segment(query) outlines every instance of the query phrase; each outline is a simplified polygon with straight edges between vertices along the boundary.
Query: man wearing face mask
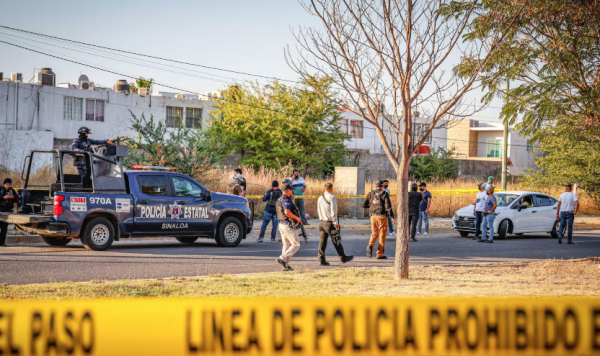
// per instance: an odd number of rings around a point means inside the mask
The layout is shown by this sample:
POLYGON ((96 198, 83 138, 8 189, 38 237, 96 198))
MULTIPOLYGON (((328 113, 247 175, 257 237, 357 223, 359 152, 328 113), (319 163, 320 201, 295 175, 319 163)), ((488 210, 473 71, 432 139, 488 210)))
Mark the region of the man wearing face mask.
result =
MULTIPOLYGON (((393 228, 392 217, 388 216, 388 227, 389 235, 395 235, 394 229, 393 228)), ((383 190, 389 194, 387 195, 391 197, 391 195, 390 189, 388 189, 389 184, 389 180, 385 179, 387 180, 383 180, 384 185, 383 186, 384 189, 383 190)))
MULTIPOLYGON (((81 127, 78 131, 79 137, 72 142, 72 150, 75 151, 91 152, 91 145, 112 144, 112 140, 97 140, 89 139, 88 137, 92 130, 87 127, 81 127)), ((81 179, 82 185, 86 188, 91 188, 92 184, 91 177, 91 170, 89 156, 82 154, 76 154, 74 165, 76 166, 81 179)))
POLYGON ((293 195, 297 198, 295 198, 294 204, 298 209, 302 223, 305 225, 309 225, 306 219, 305 206, 305 202, 303 198, 298 198, 296 197, 303 196, 307 188, 305 180, 299 175, 299 171, 296 169, 293 170, 293 175, 290 179, 291 183, 291 186, 293 190, 293 195))

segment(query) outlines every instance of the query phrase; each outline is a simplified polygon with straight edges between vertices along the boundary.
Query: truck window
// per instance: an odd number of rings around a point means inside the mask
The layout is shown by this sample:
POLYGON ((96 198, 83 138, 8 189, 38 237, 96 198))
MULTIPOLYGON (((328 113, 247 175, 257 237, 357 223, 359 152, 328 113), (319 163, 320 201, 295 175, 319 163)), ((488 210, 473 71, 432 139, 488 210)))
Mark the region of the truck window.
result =
POLYGON ((171 177, 172 179, 175 190, 175 196, 188 197, 203 197, 203 192, 201 188, 196 184, 187 179, 180 177, 171 177))
POLYGON ((166 196, 167 194, 167 185, 166 181, 165 176, 161 175, 139 175, 138 178, 139 188, 142 193, 149 195, 166 196))
POLYGON ((102 191, 108 191, 112 190, 124 192, 126 191, 123 169, 120 164, 106 161, 98 158, 94 158, 94 164, 93 177, 94 189, 102 191))

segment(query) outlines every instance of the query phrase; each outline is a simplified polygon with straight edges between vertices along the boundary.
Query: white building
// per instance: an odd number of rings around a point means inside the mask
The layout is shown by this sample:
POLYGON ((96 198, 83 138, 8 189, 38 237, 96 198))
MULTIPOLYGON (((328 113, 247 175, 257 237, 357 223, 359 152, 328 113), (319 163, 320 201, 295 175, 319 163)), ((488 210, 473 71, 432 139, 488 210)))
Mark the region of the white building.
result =
MULTIPOLYGON (((110 139, 120 136, 133 136, 134 132, 130 129, 132 113, 139 117, 144 114, 146 118, 153 116, 155 120, 165 120, 168 126, 173 127, 180 122, 187 127, 202 127, 208 119, 208 113, 211 109, 211 100, 200 100, 198 95, 163 93, 156 95, 142 95, 117 92, 92 86, 87 90, 78 88, 74 85, 64 85, 58 86, 29 84, 5 81, 0 81, 0 128, 2 136, 0 143, 0 165, 15 171, 20 171, 25 156, 33 149, 69 149, 81 126, 86 126, 92 129, 91 139, 110 139)), ((201 99, 210 99, 208 95, 201 99)))

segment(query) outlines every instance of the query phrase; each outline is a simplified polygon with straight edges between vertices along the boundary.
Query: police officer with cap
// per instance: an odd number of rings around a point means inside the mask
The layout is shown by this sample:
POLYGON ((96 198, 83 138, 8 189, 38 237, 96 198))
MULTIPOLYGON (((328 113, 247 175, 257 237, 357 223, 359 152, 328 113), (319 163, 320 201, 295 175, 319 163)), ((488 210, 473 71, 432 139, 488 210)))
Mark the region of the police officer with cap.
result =
POLYGON ((394 224, 394 215, 389 194, 383 189, 384 181, 380 181, 376 183, 376 189, 369 193, 367 195, 363 203, 363 208, 369 209, 370 214, 372 234, 367 249, 367 256, 372 257, 375 244, 378 239, 377 259, 388 259, 385 255, 385 243, 387 235, 388 225, 388 217, 392 218, 392 224, 394 224))
MULTIPOLYGON (((6 178, 3 183, 3 185, 0 189, 0 212, 16 212, 18 199, 18 194, 15 189, 11 187, 12 181, 10 178, 6 178)), ((6 246, 5 242, 7 234, 9 224, 5 222, 0 221, 0 247, 6 246)))
MULTIPOLYGON (((112 144, 112 140, 97 140, 89 139, 87 135, 91 134, 91 129, 85 126, 78 129, 79 137, 72 142, 72 151, 80 151, 91 152, 91 145, 112 144)), ((83 186, 87 188, 91 188, 91 171, 89 158, 82 154, 78 154, 75 160, 75 165, 81 178, 83 186)))

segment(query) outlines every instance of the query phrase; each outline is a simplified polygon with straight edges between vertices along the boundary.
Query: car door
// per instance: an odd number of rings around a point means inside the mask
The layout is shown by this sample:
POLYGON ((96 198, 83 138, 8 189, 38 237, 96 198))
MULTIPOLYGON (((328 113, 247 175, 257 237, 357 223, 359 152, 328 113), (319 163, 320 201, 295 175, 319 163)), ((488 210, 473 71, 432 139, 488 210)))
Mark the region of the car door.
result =
POLYGON ((538 216, 536 220, 538 227, 538 232, 551 232, 556 220, 556 212, 557 210, 556 201, 554 198, 544 195, 535 195, 535 203, 538 216))
POLYGON ((135 201, 136 207, 134 222, 134 234, 149 235, 159 235, 170 231, 170 225, 173 219, 169 213, 169 208, 168 204, 170 192, 169 183, 165 174, 142 174, 136 175, 137 191, 134 195, 136 197, 135 201))
POLYGON ((172 175, 170 178, 173 189, 173 196, 174 204, 177 204, 181 210, 181 214, 177 219, 180 224, 180 231, 186 234, 201 233, 211 233, 213 225, 211 217, 212 213, 204 189, 196 183, 185 177, 172 175))
POLYGON ((525 232, 533 232, 537 231, 538 227, 536 220, 538 217, 538 212, 535 206, 534 199, 534 195, 524 195, 519 198, 518 202, 514 205, 513 209, 517 209, 515 216, 515 223, 514 232, 518 233, 525 232), (527 205, 527 209, 522 209, 519 212, 518 209, 519 205, 527 205))

